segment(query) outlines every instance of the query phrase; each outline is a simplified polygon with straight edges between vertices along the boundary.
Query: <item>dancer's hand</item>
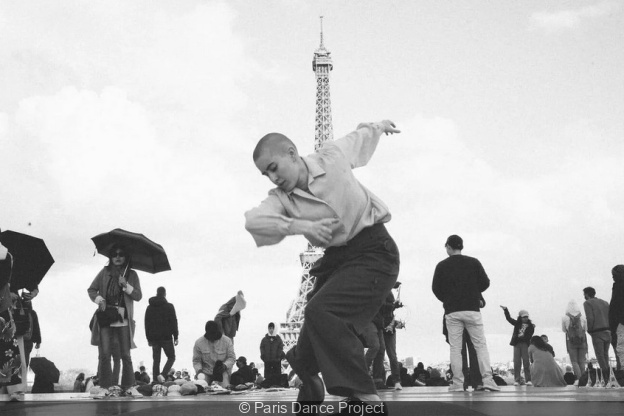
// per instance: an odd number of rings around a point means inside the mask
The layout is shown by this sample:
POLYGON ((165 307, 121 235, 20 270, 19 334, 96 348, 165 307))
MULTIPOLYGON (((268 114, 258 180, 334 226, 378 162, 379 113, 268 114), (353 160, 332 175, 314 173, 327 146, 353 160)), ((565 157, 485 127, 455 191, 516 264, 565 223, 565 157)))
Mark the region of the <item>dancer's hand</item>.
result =
POLYGON ((383 132, 387 135, 389 134, 400 133, 401 131, 397 129, 395 123, 389 120, 383 120, 379 123, 383 126, 383 132))
POLYGON ((507 310, 507 307, 502 305, 499 306, 504 310, 507 310))
POLYGON ((327 218, 316 221, 306 221, 307 225, 304 230, 303 235, 310 240, 319 242, 324 245, 328 245, 332 237, 332 229, 331 227, 340 221, 337 219, 331 218, 327 218))

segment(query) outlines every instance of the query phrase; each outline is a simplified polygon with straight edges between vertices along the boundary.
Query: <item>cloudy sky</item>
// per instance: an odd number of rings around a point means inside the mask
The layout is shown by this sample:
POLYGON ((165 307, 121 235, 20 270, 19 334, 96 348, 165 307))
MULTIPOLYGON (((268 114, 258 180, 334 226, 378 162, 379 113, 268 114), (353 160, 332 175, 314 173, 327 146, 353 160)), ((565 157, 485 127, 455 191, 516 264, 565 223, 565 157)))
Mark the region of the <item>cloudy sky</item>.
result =
POLYGON ((85 290, 107 260, 95 253, 90 237, 117 227, 142 233, 165 246, 173 271, 154 275, 140 273, 144 299, 135 306, 138 325, 133 361, 151 366, 151 353, 144 336, 143 315, 149 299, 162 284, 177 309, 181 332, 175 368, 191 368, 191 350, 204 325, 237 290, 244 290, 248 303, 235 344, 237 354, 259 362, 258 345, 269 321, 282 322, 301 281, 298 254, 307 246, 303 237, 289 237, 278 246, 257 248, 244 228, 244 212, 261 202, 271 184, 257 172, 250 154, 258 138, 277 130, 293 138, 303 154, 313 151, 316 83, 310 62, 319 43, 319 16, 324 15, 325 43, 334 60, 331 88, 335 137, 346 134, 362 121, 394 120, 403 133, 383 138, 369 166, 357 170, 357 177, 388 204, 394 217, 388 225, 402 254, 403 309, 398 312, 408 325, 398 337, 398 355, 432 363, 449 359, 441 332, 442 307, 430 291, 434 266, 445 257, 444 240, 452 233, 465 237, 465 254, 479 257, 492 281, 483 311, 493 362, 511 359, 510 330, 498 305, 529 309, 538 333, 548 333, 558 355, 566 353, 559 322, 570 299, 582 302, 582 287, 593 285, 601 298, 610 299, 610 268, 624 261, 624 169, 624 70, 624 7, 618 1, 361 1, 143 1, 2 1, 0 9, 0 227, 43 237, 56 259, 35 302, 43 330, 42 353, 63 368, 96 368, 97 349, 89 345, 88 322, 95 308, 85 290))

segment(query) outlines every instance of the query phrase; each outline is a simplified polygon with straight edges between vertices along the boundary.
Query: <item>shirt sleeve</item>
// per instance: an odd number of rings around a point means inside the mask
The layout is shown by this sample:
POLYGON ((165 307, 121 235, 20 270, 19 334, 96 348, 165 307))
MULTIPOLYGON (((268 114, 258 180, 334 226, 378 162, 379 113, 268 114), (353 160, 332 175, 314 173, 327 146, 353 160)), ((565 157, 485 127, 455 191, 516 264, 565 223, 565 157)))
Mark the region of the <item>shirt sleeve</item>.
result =
POLYGON ((354 132, 352 132, 346 136, 332 142, 326 142, 326 146, 335 146, 340 150, 352 168, 362 167, 366 165, 375 151, 383 130, 383 126, 378 123, 361 123, 354 132))
POLYGON ((273 245, 278 243, 284 239, 284 237, 290 234, 289 227, 293 220, 286 215, 287 213, 278 196, 271 192, 268 197, 257 207, 250 210, 245 213, 246 222, 245 225, 246 230, 252 235, 257 246, 273 245))

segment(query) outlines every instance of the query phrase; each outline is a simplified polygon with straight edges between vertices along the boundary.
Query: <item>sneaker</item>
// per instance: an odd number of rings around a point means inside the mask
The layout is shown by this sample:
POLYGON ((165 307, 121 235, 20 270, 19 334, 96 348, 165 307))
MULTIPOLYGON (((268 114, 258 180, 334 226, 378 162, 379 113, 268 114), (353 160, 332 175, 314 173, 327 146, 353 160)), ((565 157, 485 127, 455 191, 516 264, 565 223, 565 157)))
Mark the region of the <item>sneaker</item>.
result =
POLYGON ((402 390, 403 388, 401 384, 402 383, 396 382, 398 383, 395 383, 394 389, 397 390, 402 390))
POLYGON ((157 378, 157 382, 161 384, 164 384, 165 383, 165 379, 163 375, 158 375, 157 378))
POLYGON ((448 391, 451 392, 463 392, 465 391, 463 387, 463 385, 453 384, 452 384, 448 387, 448 391))
POLYGON ((532 382, 531 381, 527 381, 526 384, 526 386, 533 386, 532 382))
POLYGON ((477 389, 480 391, 486 391, 484 390, 491 391, 499 391, 501 390, 500 387, 495 384, 492 380, 486 380, 482 386, 478 386, 481 387, 477 389))

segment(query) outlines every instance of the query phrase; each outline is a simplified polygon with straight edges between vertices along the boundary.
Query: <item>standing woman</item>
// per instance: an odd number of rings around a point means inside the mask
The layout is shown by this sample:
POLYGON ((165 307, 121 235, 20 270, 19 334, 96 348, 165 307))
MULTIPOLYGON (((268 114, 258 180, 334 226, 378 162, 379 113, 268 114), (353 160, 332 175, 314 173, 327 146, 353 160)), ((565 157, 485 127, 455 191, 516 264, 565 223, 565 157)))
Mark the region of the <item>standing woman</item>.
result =
POLYGON ((13 386, 18 386, 22 384, 21 375, 21 358, 15 331, 16 330, 11 311, 13 303, 10 291, 10 281, 12 266, 12 257, 5 247, 0 244, 0 393, 14 393, 18 393, 12 389, 6 389, 6 387, 13 386))
POLYGON ((507 307, 501 305, 507 321, 514 326, 513 334, 510 343, 514 348, 514 375, 515 381, 514 385, 517 386, 521 384, 521 366, 523 366, 527 386, 532 386, 530 366, 528 349, 532 337, 534 333, 535 325, 530 321, 529 314, 526 310, 520 310, 517 319, 512 319, 507 307))
POLYGON ((578 381, 585 369, 586 361, 586 356, 588 351, 587 336, 586 337, 587 323, 586 318, 582 316, 579 306, 575 300, 571 300, 568 304, 565 315, 562 318, 562 329, 566 334, 566 343, 567 349, 573 369, 578 381))
POLYGON ((142 296, 139 279, 137 273, 131 269, 130 254, 122 247, 118 245, 113 245, 109 252, 109 264, 100 271, 91 284, 88 290, 89 298, 98 305, 100 311, 108 309, 117 309, 117 320, 109 325, 101 325, 96 321, 92 328, 91 344, 99 347, 99 358, 98 373, 101 387, 106 388, 117 383, 113 381, 111 365, 112 347, 113 342, 117 342, 120 346, 121 358, 123 365, 121 387, 126 389, 134 385, 134 372, 130 352, 130 348, 136 348, 134 341, 135 323, 133 316, 133 302, 141 300, 142 296))

